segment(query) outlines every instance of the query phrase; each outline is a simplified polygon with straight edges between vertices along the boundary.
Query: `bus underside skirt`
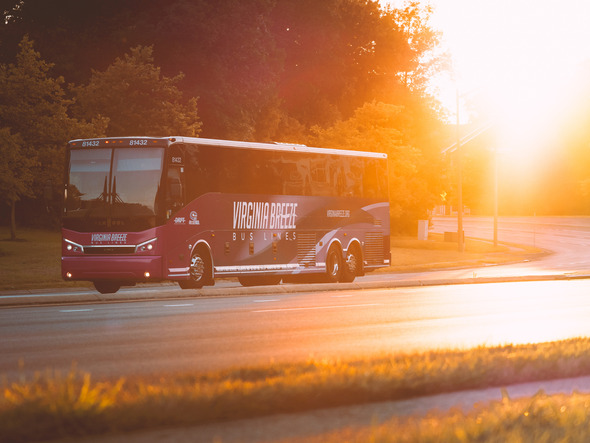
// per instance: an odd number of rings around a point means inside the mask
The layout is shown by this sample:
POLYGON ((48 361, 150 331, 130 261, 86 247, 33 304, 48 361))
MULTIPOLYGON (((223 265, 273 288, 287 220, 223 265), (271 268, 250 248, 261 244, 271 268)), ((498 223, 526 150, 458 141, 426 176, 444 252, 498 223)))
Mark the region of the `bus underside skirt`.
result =
POLYGON ((292 272, 298 269, 299 265, 296 263, 292 264, 288 264, 254 265, 245 265, 223 266, 216 266, 215 271, 216 275, 238 275, 242 273, 254 273, 259 272, 263 273, 274 272, 286 272, 284 271, 292 272))

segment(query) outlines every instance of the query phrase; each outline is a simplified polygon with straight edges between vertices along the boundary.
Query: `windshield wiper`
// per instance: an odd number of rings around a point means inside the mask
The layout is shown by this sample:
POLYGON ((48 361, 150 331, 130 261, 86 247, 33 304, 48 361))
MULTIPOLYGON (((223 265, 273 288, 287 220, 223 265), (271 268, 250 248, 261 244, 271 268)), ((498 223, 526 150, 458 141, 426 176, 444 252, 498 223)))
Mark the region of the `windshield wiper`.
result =
POLYGON ((107 176, 105 176, 103 192, 100 194, 96 200, 105 202, 105 204, 108 200, 108 196, 109 196, 107 189, 107 176))
POLYGON ((111 195, 112 199, 112 203, 124 203, 119 194, 117 194, 116 189, 116 175, 113 179, 113 187, 111 195))

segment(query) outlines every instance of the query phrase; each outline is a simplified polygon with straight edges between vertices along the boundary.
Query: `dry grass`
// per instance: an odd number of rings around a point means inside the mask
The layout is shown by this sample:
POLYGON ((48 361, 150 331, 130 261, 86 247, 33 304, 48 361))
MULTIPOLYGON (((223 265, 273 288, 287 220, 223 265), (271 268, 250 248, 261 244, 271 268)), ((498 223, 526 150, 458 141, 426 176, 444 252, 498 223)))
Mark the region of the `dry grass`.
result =
POLYGON ((53 231, 34 229, 20 228, 17 232, 17 241, 10 241, 9 227, 0 227, 0 290, 39 289, 37 288, 82 286, 82 284, 64 282, 61 278, 61 233, 53 231))
MULTIPOLYGON (((589 339, 576 339, 557 343, 481 348, 463 351, 441 351, 407 355, 385 355, 368 360, 350 361, 313 360, 299 364, 275 364, 264 367, 240 368, 205 374, 182 374, 148 378, 92 382, 89 375, 73 371, 65 376, 49 373, 37 375, 34 379, 3 383, 0 399, 0 436, 11 442, 72 438, 88 435, 166 427, 190 426, 204 423, 238 419, 387 400, 395 400, 458 390, 508 385, 518 382, 590 374, 589 339)), ((421 441, 426 434, 414 434, 428 428, 409 423, 407 441, 421 441)), ((470 438, 473 424, 465 417, 465 434, 470 438)), ((490 417, 497 416, 496 421, 513 419, 496 411, 490 417)), ((459 418, 451 416, 449 426, 455 427, 459 418)), ((382 441, 362 437, 359 441, 382 441)), ((439 425, 432 425, 434 436, 439 425)), ((459 441, 478 441, 467 438, 459 441)), ((444 419, 438 419, 442 427, 444 419)))
POLYGON ((390 267, 379 270, 379 272, 397 272, 420 271, 449 268, 492 265, 529 260, 544 254, 543 250, 531 247, 506 243, 502 243, 495 247, 491 241, 467 238, 465 244, 464 252, 459 252, 457 243, 444 241, 442 234, 434 234, 430 233, 428 241, 420 241, 413 237, 391 237, 392 263, 390 267))

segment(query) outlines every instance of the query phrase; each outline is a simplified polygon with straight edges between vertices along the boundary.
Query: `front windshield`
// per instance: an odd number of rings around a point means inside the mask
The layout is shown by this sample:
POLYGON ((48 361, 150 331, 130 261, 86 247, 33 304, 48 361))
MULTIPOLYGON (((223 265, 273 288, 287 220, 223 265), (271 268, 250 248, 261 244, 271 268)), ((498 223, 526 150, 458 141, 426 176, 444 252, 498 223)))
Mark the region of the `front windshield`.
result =
POLYGON ((71 150, 70 154, 69 177, 63 222, 65 228, 85 232, 105 230, 114 231, 141 231, 155 226, 158 213, 159 187, 161 182, 164 152, 163 148, 118 148, 114 149, 105 148, 86 150, 71 150))

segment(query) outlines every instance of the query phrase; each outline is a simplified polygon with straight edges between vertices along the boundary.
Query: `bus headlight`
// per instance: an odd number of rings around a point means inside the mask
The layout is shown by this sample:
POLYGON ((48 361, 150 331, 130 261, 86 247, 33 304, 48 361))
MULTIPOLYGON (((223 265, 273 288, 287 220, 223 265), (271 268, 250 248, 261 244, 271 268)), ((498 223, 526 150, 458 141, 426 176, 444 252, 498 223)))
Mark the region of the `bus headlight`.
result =
POLYGON ((136 246, 135 252, 138 253, 146 252, 150 252, 154 250, 156 245, 157 238, 156 238, 149 240, 140 244, 136 246))

